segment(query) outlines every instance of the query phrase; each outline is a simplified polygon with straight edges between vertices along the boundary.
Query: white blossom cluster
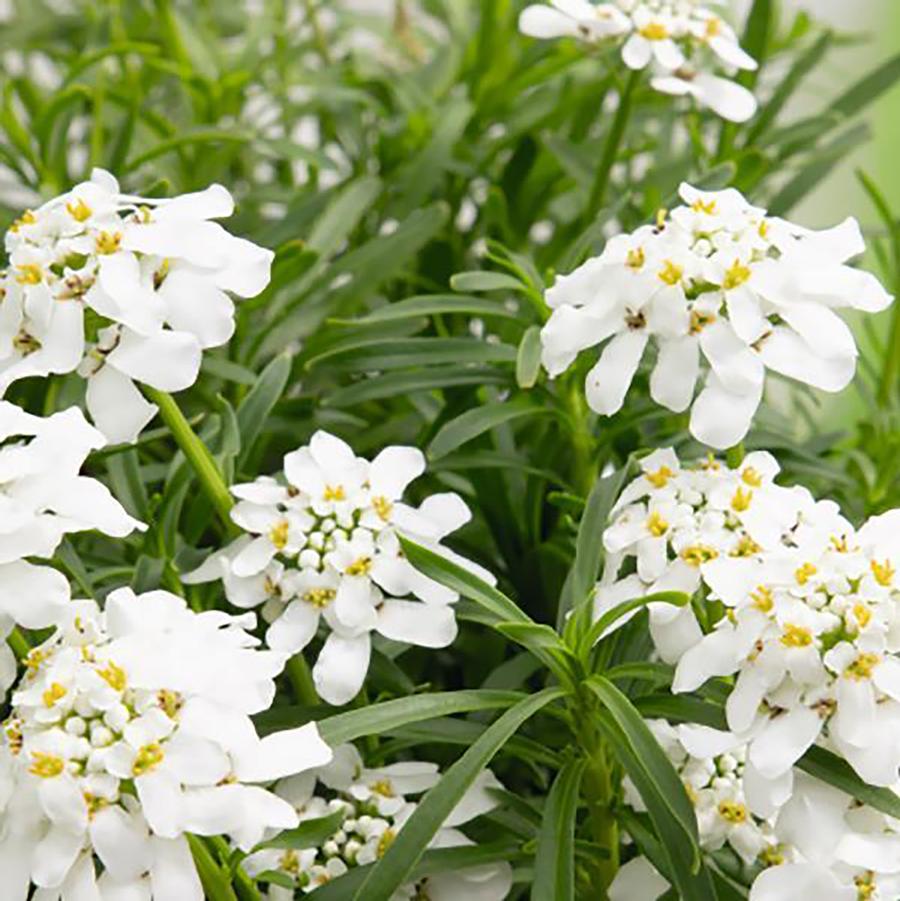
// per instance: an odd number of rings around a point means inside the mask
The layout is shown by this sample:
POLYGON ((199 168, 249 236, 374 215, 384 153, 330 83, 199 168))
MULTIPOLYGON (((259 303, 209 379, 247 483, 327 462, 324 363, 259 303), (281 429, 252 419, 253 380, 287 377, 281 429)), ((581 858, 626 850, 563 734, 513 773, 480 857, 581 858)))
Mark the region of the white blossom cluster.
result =
MULTIPOLYGON (((292 886, 274 884, 269 888, 268 901, 292 901, 297 889, 307 894, 356 867, 374 863, 384 855, 418 805, 407 796, 419 795, 434 786, 440 777, 436 764, 410 761, 373 769, 365 767, 354 745, 336 747, 332 763, 320 769, 280 781, 274 790, 294 806, 301 822, 342 814, 338 829, 319 846, 300 850, 267 848, 253 853, 243 863, 249 874, 278 873, 292 886)), ((512 869, 506 862, 438 873, 401 887, 391 901, 504 901, 512 885, 512 869)), ((502 787, 490 771, 485 771, 450 814, 428 847, 433 848, 462 847, 473 843, 457 828, 497 806, 488 790, 502 787)))
POLYGON ((256 621, 251 613, 236 618, 217 611, 195 614, 176 596, 160 590, 138 596, 126 588, 111 592, 102 612, 92 600, 68 603, 53 636, 30 652, 0 739, 0 862, 5 900, 25 901, 34 885, 40 898, 153 899, 157 901, 202 901, 204 895, 185 835, 227 835, 249 852, 268 830, 291 828, 299 823, 295 808, 260 785, 330 762, 332 753, 312 724, 260 738, 249 716, 269 707, 286 656, 256 648, 257 642, 247 631, 256 621))
MULTIPOLYGON (((143 526, 131 517, 101 482, 79 473, 89 453, 105 444, 103 436, 85 420, 83 414, 75 407, 48 417, 36 417, 9 403, 0 401, 0 582, 0 640, 6 638, 16 624, 36 630, 56 625, 71 594, 65 575, 50 566, 29 562, 28 557, 51 558, 66 534, 95 529, 118 539, 143 526)), ((16 677, 16 660, 4 640, 0 642, 0 699, 16 677)))
POLYGON ((649 343, 655 345, 656 357, 650 380, 650 393, 655 402, 677 414, 691 408, 690 431, 701 442, 722 450, 743 439, 762 398, 767 369, 830 393, 844 389, 853 378, 858 354, 853 334, 835 310, 841 307, 878 313, 893 301, 875 276, 847 265, 866 249, 858 224, 852 218, 831 229, 815 232, 773 216, 750 204, 736 189, 705 193, 684 183, 679 190, 684 204, 658 217, 658 222, 612 238, 600 255, 559 279, 546 293, 546 302, 553 312, 541 333, 543 364, 552 378, 569 368, 581 351, 604 343, 598 363, 586 374, 585 389, 589 407, 606 416, 619 411, 649 343), (695 400, 695 387, 705 369, 705 384, 695 400))
POLYGON ((405 558, 398 538, 401 534, 478 573, 483 579, 494 581, 490 574, 439 544, 442 538, 467 522, 471 514, 459 495, 448 493, 432 495, 416 508, 401 502, 406 486, 425 470, 424 455, 414 447, 387 447, 371 461, 358 457, 345 442, 321 430, 304 446, 284 457, 284 482, 266 476, 231 489, 238 500, 231 517, 247 534, 184 578, 191 583, 222 578, 229 601, 240 608, 260 607, 270 626, 265 637, 270 647, 290 653, 300 652, 312 641, 323 621, 329 632, 312 673, 321 698, 333 704, 347 703, 359 692, 368 669, 373 631, 389 639, 432 648, 446 647, 455 639, 457 629, 453 605, 458 594, 418 572, 405 558))
POLYGON ((631 70, 651 69, 651 85, 656 90, 676 96, 690 96, 725 119, 741 123, 750 119, 757 110, 756 99, 746 87, 714 73, 721 67, 729 71, 757 69, 757 62, 741 48, 734 30, 716 13, 698 0, 615 0, 596 4, 585 0, 550 0, 549 4, 537 4, 526 7, 519 20, 520 31, 535 38, 575 37, 591 44, 613 42, 621 44, 621 60, 631 70))
POLYGON ((247 298, 260 292, 269 281, 272 252, 232 235, 213 220, 233 213, 232 195, 221 185, 171 199, 145 198, 122 194, 114 176, 102 170, 94 170, 91 180, 21 216, 6 233, 5 244, 10 266, 0 282, 0 394, 17 379, 76 371, 88 379, 86 403, 93 420, 111 441, 133 441, 156 411, 135 386, 136 381, 167 392, 188 388, 197 378, 203 349, 227 343, 234 329, 233 303, 227 292, 247 298))
MULTIPOLYGON (((692 724, 674 726, 663 720, 652 720, 647 724, 672 762, 695 809, 701 848, 711 853, 728 846, 754 875, 750 901, 775 901, 812 896, 835 901, 893 901, 900 892, 900 822, 799 771, 790 790, 768 784, 748 760, 746 744, 732 734, 692 724)), ((669 890, 668 883, 646 858, 637 856, 620 870, 610 890, 610 901, 651 901, 669 890)), ((646 809, 634 787, 627 778, 624 785, 625 801, 637 811, 646 809)))

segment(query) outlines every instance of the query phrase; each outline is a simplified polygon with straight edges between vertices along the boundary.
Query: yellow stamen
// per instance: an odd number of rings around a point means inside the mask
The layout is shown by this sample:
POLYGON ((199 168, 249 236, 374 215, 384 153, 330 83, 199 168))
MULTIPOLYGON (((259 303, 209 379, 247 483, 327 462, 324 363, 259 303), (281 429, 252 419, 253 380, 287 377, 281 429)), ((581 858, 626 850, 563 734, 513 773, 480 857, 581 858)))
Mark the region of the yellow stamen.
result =
POLYGON ((817 568, 813 563, 805 562, 795 572, 795 578, 798 584, 802 586, 807 584, 810 578, 818 572, 817 568))
POLYGON ((721 20, 713 16, 708 19, 706 23, 705 34, 707 39, 718 36, 722 30, 722 24, 721 20))
POLYGON ((814 640, 812 634, 808 628, 789 623, 784 626, 781 641, 784 646, 791 648, 801 648, 810 646, 814 640))
POLYGON ((742 265, 739 260, 735 260, 731 267, 726 271, 722 285, 725 290, 731 290, 741 286, 751 278, 752 273, 748 266, 742 265))
POLYGON ((376 850, 376 854, 377 858, 381 859, 393 843, 396 837, 395 831, 389 828, 383 833, 379 839, 376 850))
POLYGON ((754 607, 764 613, 770 612, 774 605, 774 597, 773 592, 768 586, 760 585, 755 592, 751 592, 750 596, 753 602, 754 607))
POLYGON ((669 31, 663 23, 657 22, 651 22, 637 31, 641 36, 650 41, 660 41, 668 39, 669 35, 669 31))
POLYGON ((37 220, 35 214, 30 210, 26 210, 22 215, 22 216, 15 220, 9 230, 14 233, 18 232, 21 227, 35 224, 37 220))
POLYGON ((162 688, 157 695, 157 700, 161 709, 171 719, 176 719, 182 705, 183 701, 180 695, 176 692, 162 688))
POLYGON ((715 199, 707 201, 699 198, 692 203, 691 208, 694 212, 703 213, 708 215, 712 215, 715 213, 717 204, 715 199))
POLYGON ((386 522, 389 520, 393 507, 392 503, 382 496, 378 496, 373 498, 371 502, 373 507, 379 518, 386 522))
POLYGON ((762 550, 761 546, 752 539, 748 534, 741 537, 734 549, 731 551, 730 556, 735 557, 747 557, 752 556, 758 553, 762 550))
POLYGON ((346 499, 346 495, 343 486, 339 485, 335 486, 326 486, 323 497, 327 501, 341 501, 346 499))
POLYGON ((32 752, 32 763, 29 768, 29 772, 34 775, 44 779, 54 778, 62 774, 65 769, 65 761, 60 757, 52 754, 40 752, 32 752))
POLYGON ((66 203, 66 209, 71 216, 77 221, 83 223, 92 215, 92 211, 82 198, 78 198, 77 202, 70 201, 66 203))
POLYGON ((889 587, 892 583, 896 572, 890 561, 886 560, 882 563, 872 560, 870 566, 873 574, 878 584, 884 587, 889 587))
POLYGON ((288 542, 290 526, 287 520, 285 518, 274 525, 269 532, 269 539, 278 551, 284 550, 288 542))
POLYGON ((645 477, 655 488, 660 489, 664 488, 668 482, 675 474, 667 466, 663 465, 655 472, 651 472, 645 473, 645 477))
POLYGON ((747 808, 742 804, 732 801, 721 801, 718 807, 718 811, 721 817, 731 824, 738 825, 746 822, 748 815, 747 808))
POLYGON ((372 564, 372 559, 368 557, 360 557, 349 565, 345 570, 346 574, 353 576, 369 574, 372 564))
POLYGON ((283 854, 279 860, 279 869, 295 877, 299 875, 300 871, 300 860, 296 851, 289 849, 283 854))
POLYGON ((735 493, 731 500, 731 507, 734 512, 739 513, 747 511, 751 505, 753 497, 753 492, 739 487, 735 493))
POLYGON ((669 211, 665 208, 661 208, 657 210, 655 222, 658 230, 664 228, 666 219, 669 211))
POLYGON ((854 616, 860 628, 864 628, 868 625, 872 618, 871 610, 862 602, 857 602, 852 608, 854 616))
POLYGON ((118 232, 112 233, 106 231, 102 231, 95 237, 95 246, 96 250, 99 254, 108 255, 115 253, 119 250, 122 238, 122 234, 118 232))
POLYGON ((383 797, 390 798, 396 797, 391 781, 387 778, 375 781, 370 787, 371 791, 383 797))
POLYGON ((866 873, 854 877, 854 882, 857 892, 857 901, 870 901, 875 898, 878 887, 876 883, 875 875, 873 871, 867 871, 866 873))
POLYGON ((767 868, 783 865, 787 861, 781 845, 774 845, 765 849, 759 856, 759 860, 762 865, 767 868))
POLYGON ((872 653, 861 653, 854 662, 847 667, 844 672, 844 676, 855 681, 859 681, 871 678, 874 669, 881 661, 880 655, 872 653))
POLYGON ((669 528, 669 524, 661 515, 658 511, 653 511, 646 520, 646 528, 654 537, 661 537, 665 535, 669 528))
POLYGON ((165 754, 159 742, 153 742, 144 746, 138 751, 132 766, 132 772, 134 777, 139 777, 147 774, 155 770, 164 760, 165 754))
POLYGON ((748 485, 755 488, 758 488, 762 486, 762 476, 752 467, 746 467, 743 471, 741 476, 743 481, 748 485))
POLYGON ((769 224, 765 219, 760 222, 758 229, 758 233, 761 238, 766 239, 768 235, 769 231, 769 224))
POLYGON ((645 265, 646 259, 645 253, 642 247, 639 247, 635 249, 629 250, 626 259, 626 266, 634 271, 639 270, 645 265))
POLYGON ((43 692, 42 699, 44 704, 47 708, 51 708, 60 700, 66 696, 67 690, 64 686, 57 682, 53 682, 48 689, 43 692))
POLYGON ((83 797, 87 808, 89 820, 93 820, 98 812, 105 808, 109 805, 109 801, 103 797, 97 796, 89 792, 84 792, 83 797))
POLYGON ((32 263, 28 263, 18 266, 18 273, 15 280, 20 284, 25 285, 36 285, 42 282, 43 276, 42 268, 38 264, 32 263))
POLYGON ((336 594, 335 590, 330 588, 313 588, 304 593, 303 599, 314 606, 321 609, 325 607, 335 598, 336 594))
POLYGON ((718 552, 716 549, 706 545, 698 544, 684 548, 680 554, 681 559, 690 566, 697 568, 703 564, 715 560, 718 556, 718 552))
POLYGON ((690 318, 690 334, 697 335, 701 333, 703 329, 717 321, 717 317, 714 313, 710 312, 701 311, 695 308, 691 311, 690 318))
POLYGON ((675 286, 681 281, 684 271, 682 267, 669 260, 665 260, 662 268, 658 273, 658 278, 666 284, 671 286, 675 286))
POLYGON ((127 679, 125 671, 111 660, 104 669, 97 670, 98 675, 115 691, 120 692, 125 690, 127 683, 127 679))

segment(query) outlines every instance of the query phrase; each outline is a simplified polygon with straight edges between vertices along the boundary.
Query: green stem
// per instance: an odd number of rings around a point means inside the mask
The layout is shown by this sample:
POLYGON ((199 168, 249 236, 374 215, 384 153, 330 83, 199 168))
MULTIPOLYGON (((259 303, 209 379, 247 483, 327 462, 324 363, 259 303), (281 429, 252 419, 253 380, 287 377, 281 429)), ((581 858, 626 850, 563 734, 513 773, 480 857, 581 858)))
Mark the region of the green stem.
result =
POLYGON ((331 64, 332 60, 327 40, 327 37, 320 22, 314 0, 304 0, 304 4, 313 32, 315 45, 323 61, 327 64, 331 64))
POLYGON ((582 380, 576 373, 569 384, 566 397, 567 410, 572 426, 572 483, 577 492, 587 498, 592 489, 597 477, 597 464, 593 436, 588 424, 588 413, 582 391, 582 380))
POLYGON ((7 638, 7 643, 12 650, 17 660, 21 661, 25 659, 32 649, 31 645, 28 640, 21 632, 18 628, 13 628, 7 638))
POLYGON ((881 407, 887 406, 900 378, 900 301, 896 301, 892 314, 890 336, 879 389, 878 398, 881 407))
POLYGON ((585 223, 589 225, 603 206, 612 170, 624 137, 632 109, 633 96, 641 78, 641 71, 632 71, 620 93, 619 104, 605 144, 601 161, 595 176, 585 213, 585 223))
POLYGON ((296 700, 303 706, 316 706, 321 703, 308 665, 302 654, 297 654, 289 660, 286 666, 286 672, 290 681, 296 700))
POLYGON ((744 443, 740 441, 738 444, 729 449, 726 453, 726 462, 730 469, 736 469, 740 467, 744 459, 746 453, 744 443))
POLYGON ((234 502, 220 471, 212 455, 205 445, 194 432, 172 396, 166 393, 144 385, 143 390, 149 399, 158 406, 161 417, 194 470, 203 489, 215 507, 227 529, 231 532, 234 528, 230 515, 234 502))

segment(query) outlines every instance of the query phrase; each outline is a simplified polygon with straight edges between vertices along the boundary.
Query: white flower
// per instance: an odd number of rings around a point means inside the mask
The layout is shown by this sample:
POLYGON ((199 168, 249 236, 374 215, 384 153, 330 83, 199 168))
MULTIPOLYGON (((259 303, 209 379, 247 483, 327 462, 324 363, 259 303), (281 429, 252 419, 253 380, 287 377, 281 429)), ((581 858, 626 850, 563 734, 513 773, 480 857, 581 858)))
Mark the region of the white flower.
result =
POLYGON ((32 884, 49 897, 137 897, 163 901, 200 901, 203 895, 185 835, 230 835, 238 846, 249 852, 269 829, 294 828, 299 820, 292 806, 259 785, 327 763, 332 756, 313 724, 259 738, 249 716, 267 708, 275 695, 274 679, 285 663, 284 655, 259 649, 245 629, 253 626, 253 615, 236 618, 217 611, 193 614, 181 599, 162 590, 137 596, 125 588, 110 593, 102 613, 91 600, 70 603, 55 635, 29 655, 0 744, 0 769, 6 789, 0 793, 0 860, 3 864, 5 900, 25 901, 32 884))
MULTIPOLYGON (((417 807, 408 797, 424 793, 439 781, 437 765, 413 761, 397 763, 374 769, 365 768, 356 747, 346 745, 336 748, 333 763, 312 772, 281 781, 275 791, 293 805, 302 821, 342 813, 344 817, 338 830, 318 848, 296 851, 259 850, 244 861, 248 873, 255 874, 274 869, 289 877, 305 894, 357 867, 373 863, 382 857, 417 807)), ((432 875, 399 888, 391 901, 410 901, 419 897, 439 901, 503 901, 512 886, 512 871, 508 864, 499 863, 432 875)), ((490 771, 484 771, 446 820, 428 847, 443 848, 474 844, 457 828, 496 807, 489 790, 503 787, 490 771)), ((286 901, 293 896, 293 891, 273 887, 269 892, 269 901, 286 901)))
POLYGON ((415 570, 402 553, 399 538, 402 534, 492 581, 491 575, 443 547, 439 541, 469 520, 469 509, 456 494, 431 495, 417 509, 401 501, 407 485, 424 471, 424 457, 416 448, 387 447, 370 462, 356 456, 346 442, 319 430, 307 445, 285 456, 284 465, 285 484, 266 477, 232 488, 239 500, 231 516, 247 534, 185 578, 188 583, 223 578, 229 601, 240 607, 260 605, 271 624, 266 637, 270 647, 290 653, 302 651, 314 638, 324 620, 329 632, 312 673, 318 693, 331 704, 343 704, 357 695, 369 665, 372 631, 392 640, 434 648, 447 646, 455 639, 457 629, 452 605, 458 595, 415 570))
POLYGON ((543 364, 552 378, 566 370, 582 350, 604 344, 598 363, 588 372, 584 386, 589 406, 598 413, 611 416, 620 409, 649 342, 657 346, 656 362, 650 380, 650 394, 657 403, 678 414, 692 406, 690 430, 697 439, 718 449, 733 446, 745 436, 763 395, 766 368, 832 393, 845 387, 854 374, 857 352, 852 333, 834 309, 844 306, 871 312, 886 308, 892 299, 873 276, 853 269, 846 263, 865 249, 858 227, 852 219, 831 230, 816 233, 768 216, 764 210, 752 206, 735 189, 705 193, 685 184, 679 189, 685 204, 672 211, 671 217, 610 240, 602 253, 556 281, 545 296, 552 313, 541 334, 543 364), (705 385, 695 399, 696 382, 705 369, 705 385))
POLYGON ((663 0, 636 3, 629 0, 593 4, 585 0, 550 0, 550 5, 536 4, 528 6, 520 16, 519 27, 524 34, 538 38, 575 37, 590 43, 620 41, 623 64, 633 70, 652 69, 651 86, 657 90, 674 95, 690 95, 725 119, 742 122, 755 115, 757 104, 753 94, 741 85, 715 74, 717 68, 752 70, 757 68, 757 62, 743 50, 733 29, 712 11, 694 2, 663 0))
MULTIPOLYGON (((58 570, 28 562, 27 557, 51 557, 66 534, 95 529, 114 537, 122 537, 144 526, 131 518, 102 483, 79 473, 88 453, 105 445, 104 437, 88 423, 76 407, 44 418, 34 416, 9 403, 0 400, 0 580, 0 637, 6 638, 15 623, 33 630, 55 625, 69 597, 68 581, 58 570)), ((0 649, 0 696, 15 678, 14 661, 4 641, 0 649)))
POLYGON ((5 296, 0 315, 0 392, 22 377, 77 371, 88 378, 87 405, 95 422, 111 441, 133 441, 156 411, 135 386, 135 381, 166 391, 183 390, 196 380, 203 349, 224 344, 234 331, 234 308, 229 293, 248 298, 260 292, 268 282, 272 253, 227 232, 213 220, 231 215, 234 206, 229 192, 220 185, 171 199, 143 198, 122 194, 113 175, 94 169, 91 180, 25 214, 7 232, 6 245, 10 266, 2 287, 5 296))

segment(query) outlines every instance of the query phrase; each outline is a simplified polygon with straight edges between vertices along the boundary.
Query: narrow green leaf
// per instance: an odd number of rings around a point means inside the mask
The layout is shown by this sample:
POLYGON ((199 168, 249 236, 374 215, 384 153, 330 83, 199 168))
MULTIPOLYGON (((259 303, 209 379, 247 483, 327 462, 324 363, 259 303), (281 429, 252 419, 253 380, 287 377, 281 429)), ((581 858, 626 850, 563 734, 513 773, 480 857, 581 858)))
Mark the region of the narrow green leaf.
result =
POLYGON ((291 371, 291 358, 289 354, 283 353, 276 357, 267 365, 241 403, 236 413, 241 441, 241 452, 238 463, 239 467, 244 464, 263 429, 265 423, 284 391, 291 371))
POLYGON ((437 294, 417 296, 385 305, 364 316, 354 319, 336 319, 331 321, 337 324, 360 326, 423 316, 454 314, 516 318, 517 313, 509 309, 500 301, 472 296, 471 297, 451 294, 437 294))
POLYGON ((318 846, 334 834, 340 827, 346 816, 345 811, 339 810, 327 816, 305 820, 296 828, 284 831, 273 838, 265 841, 255 847, 254 851, 270 848, 300 850, 318 846))
POLYGON ((540 372, 542 348, 540 338, 540 327, 536 325, 526 330, 519 345, 516 366, 516 381, 520 388, 531 389, 536 383, 540 372))
POLYGON ((576 819, 579 797, 579 788, 584 769, 584 760, 572 760, 564 766, 555 780, 545 804, 535 859, 534 881, 531 893, 531 901, 570 901, 574 898, 575 870, 574 847, 576 819))
POLYGON ((425 795, 384 856, 375 866, 353 896, 354 901, 388 901, 412 873, 427 847, 451 812, 482 771, 510 737, 529 719, 550 703, 563 695, 563 690, 556 688, 549 688, 523 700, 502 715, 445 773, 438 784, 425 795))
POLYGON ((511 275, 503 273, 490 271, 469 271, 457 273, 450 278, 450 285, 453 290, 461 292, 486 292, 500 290, 527 291, 527 287, 511 275))
POLYGON ((487 404, 467 411, 443 425, 429 445, 428 454, 431 459, 438 459, 488 431, 501 425, 526 416, 540 415, 552 412, 548 408, 536 405, 528 397, 520 397, 513 400, 487 404))
POLYGON ((724 709, 720 706, 686 695, 675 696, 668 694, 653 694, 635 700, 635 706, 646 718, 662 718, 680 722, 696 723, 722 730, 728 730, 724 709))
POLYGON ((336 252, 380 194, 382 186, 380 179, 371 176, 361 178, 343 187, 318 220, 309 235, 307 242, 308 247, 317 252, 324 259, 336 252))
POLYGON ((208 901, 238 901, 231 884, 231 880, 221 865, 216 862, 206 845, 201 838, 189 834, 187 837, 191 852, 204 890, 205 896, 208 901))
POLYGON ((900 80, 900 53, 885 62, 852 86, 829 106, 830 110, 847 117, 859 115, 866 107, 891 88, 900 80))
POLYGON ((365 736, 380 734, 403 725, 450 714, 511 707, 522 700, 523 695, 518 692, 491 690, 467 690, 461 691, 425 694, 373 704, 367 707, 335 715, 319 721, 319 730, 324 740, 333 746, 365 736))
POLYGON ((690 603, 690 596, 682 592, 672 591, 664 591, 648 595, 644 597, 628 600, 619 604, 607 611, 595 621, 583 639, 583 647, 590 648, 603 637, 605 632, 621 619, 630 613, 653 603, 660 603, 683 607, 690 603))

